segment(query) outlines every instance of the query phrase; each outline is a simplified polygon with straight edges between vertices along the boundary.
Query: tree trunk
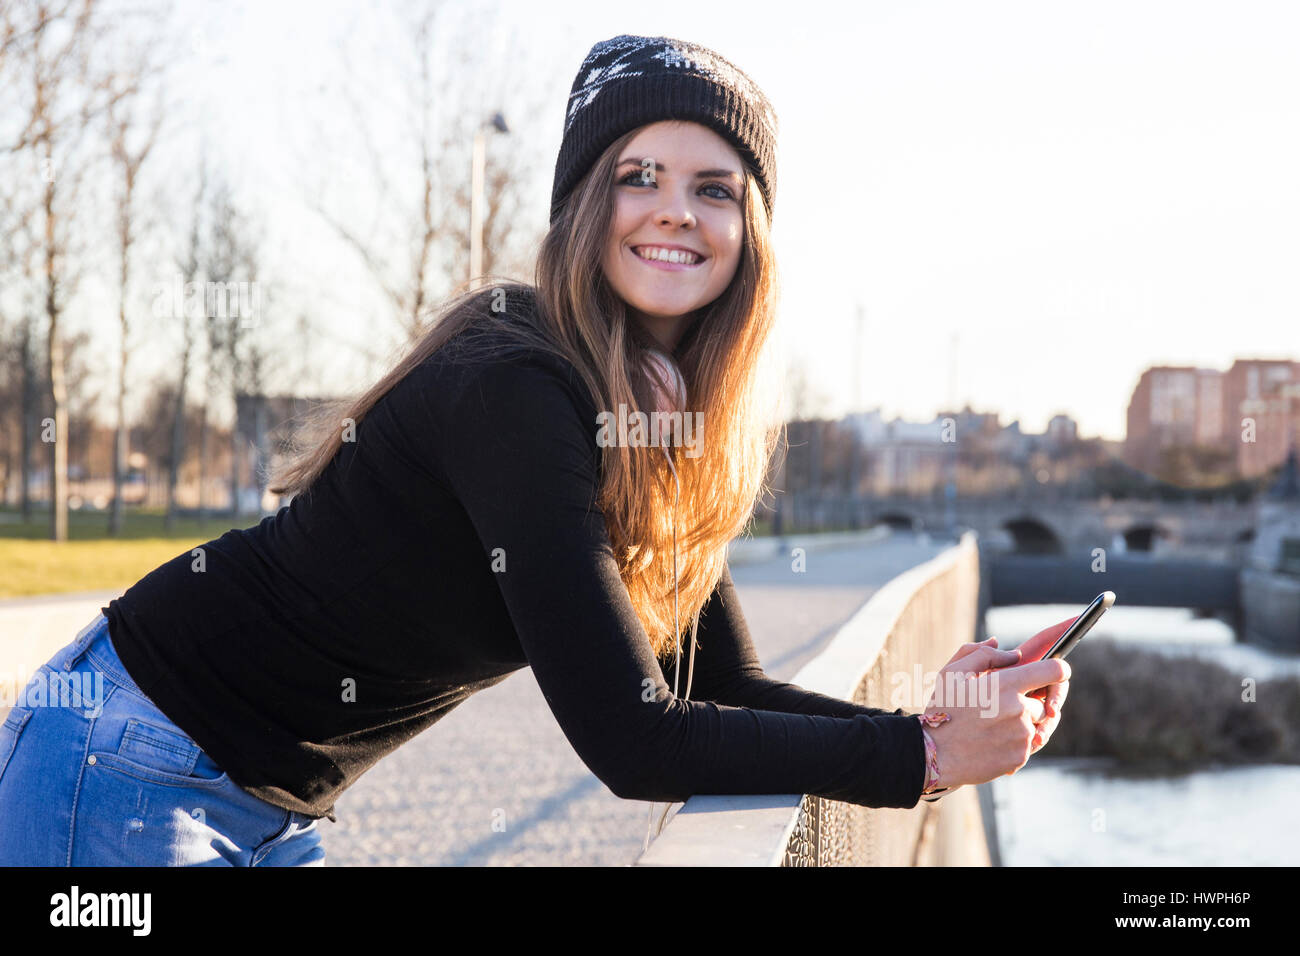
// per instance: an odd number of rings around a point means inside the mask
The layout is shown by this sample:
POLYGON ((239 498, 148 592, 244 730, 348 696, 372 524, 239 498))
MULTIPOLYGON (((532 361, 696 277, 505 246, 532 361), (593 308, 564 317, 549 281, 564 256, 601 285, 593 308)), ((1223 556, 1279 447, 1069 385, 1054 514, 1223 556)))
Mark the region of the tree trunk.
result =
POLYGON ((34 359, 31 346, 31 333, 32 317, 24 314, 22 341, 20 452, 21 457, 20 470, 20 504, 22 520, 25 523, 31 520, 31 500, 30 496, 31 470, 30 463, 33 440, 34 394, 34 359))
POLYGON ((238 406, 236 401, 236 408, 235 419, 231 429, 230 452, 231 456, 230 469, 230 491, 231 495, 230 516, 232 523, 237 523, 240 509, 239 494, 239 460, 240 438, 238 415, 238 406))
POLYGON ((127 325, 125 315, 125 304, 123 299, 119 314, 122 336, 119 364, 120 374, 116 399, 116 422, 113 463, 113 497, 108 531, 110 535, 117 536, 121 534, 123 526, 123 494, 128 452, 128 431, 125 416, 126 379, 128 358, 126 340, 127 325))
POLYGON ((175 523, 177 507, 175 498, 179 472, 184 449, 184 423, 185 401, 190 355, 190 348, 187 334, 185 347, 182 355, 181 368, 174 406, 167 483, 166 511, 164 525, 167 530, 172 530, 175 523))
POLYGON ((207 402, 206 399, 200 409, 198 469, 198 517, 201 523, 207 519, 205 491, 207 468, 207 447, 208 443, 207 434, 208 430, 207 417, 207 402))
POLYGON ((54 206, 54 186, 52 178, 45 189, 45 231, 46 311, 48 319, 48 371, 53 409, 53 430, 50 459, 51 475, 51 501, 50 532, 52 541, 67 541, 67 429, 66 386, 64 376, 64 354, 58 326, 60 309, 57 298, 55 217, 54 206))

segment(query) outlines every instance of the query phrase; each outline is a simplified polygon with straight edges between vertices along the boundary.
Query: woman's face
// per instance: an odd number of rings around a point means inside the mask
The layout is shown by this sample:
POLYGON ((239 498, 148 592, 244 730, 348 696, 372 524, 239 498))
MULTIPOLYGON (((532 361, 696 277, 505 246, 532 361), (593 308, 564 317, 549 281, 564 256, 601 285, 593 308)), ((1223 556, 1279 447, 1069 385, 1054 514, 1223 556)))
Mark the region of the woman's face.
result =
POLYGON ((643 127, 624 149, 614 173, 615 213, 601 265, 609 282, 628 306, 631 316, 670 352, 690 323, 694 313, 715 300, 729 284, 738 266, 744 229, 743 214, 744 171, 739 155, 723 138, 708 128, 692 122, 662 121, 643 127), (673 250, 672 261, 652 261, 647 256, 663 256, 673 250))

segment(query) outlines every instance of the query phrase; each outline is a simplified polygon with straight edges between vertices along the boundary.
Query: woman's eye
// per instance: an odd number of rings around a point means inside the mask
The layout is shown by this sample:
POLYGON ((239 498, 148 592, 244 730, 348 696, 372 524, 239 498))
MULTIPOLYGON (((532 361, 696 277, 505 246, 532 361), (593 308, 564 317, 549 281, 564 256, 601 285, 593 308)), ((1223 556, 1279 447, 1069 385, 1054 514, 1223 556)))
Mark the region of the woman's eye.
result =
MULTIPOLYGON (((642 171, 638 170, 627 173, 619 180, 620 184, 634 185, 638 184, 655 185, 654 181, 644 179, 642 171)), ((710 194, 711 198, 723 200, 729 200, 734 198, 732 191, 729 187, 716 183, 705 184, 701 189, 718 191, 723 195, 710 194)))

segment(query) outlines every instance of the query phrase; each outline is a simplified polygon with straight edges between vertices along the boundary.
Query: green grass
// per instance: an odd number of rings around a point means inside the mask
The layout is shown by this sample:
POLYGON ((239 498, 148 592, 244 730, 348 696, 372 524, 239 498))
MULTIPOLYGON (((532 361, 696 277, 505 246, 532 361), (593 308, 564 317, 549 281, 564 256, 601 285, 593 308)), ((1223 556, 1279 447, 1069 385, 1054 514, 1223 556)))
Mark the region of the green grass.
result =
POLYGON ((58 542, 48 540, 49 512, 33 512, 33 521, 20 522, 12 508, 0 511, 0 594, 1 599, 49 594, 126 588, 164 562, 235 527, 249 527, 261 519, 255 515, 242 516, 233 526, 228 516, 203 520, 178 518, 174 530, 165 530, 162 510, 127 510, 122 535, 111 538, 107 533, 107 513, 68 511, 68 541, 58 542))

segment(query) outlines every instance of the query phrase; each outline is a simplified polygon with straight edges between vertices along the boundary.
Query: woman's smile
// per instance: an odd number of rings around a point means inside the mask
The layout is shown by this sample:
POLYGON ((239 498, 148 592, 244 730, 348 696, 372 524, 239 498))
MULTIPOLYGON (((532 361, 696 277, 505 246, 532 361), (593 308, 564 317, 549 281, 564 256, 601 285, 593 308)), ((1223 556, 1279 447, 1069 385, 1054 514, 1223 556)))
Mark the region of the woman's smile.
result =
POLYGON ((691 271, 699 268, 707 261, 708 257, 680 246, 658 245, 640 245, 632 247, 633 253, 642 263, 651 268, 667 271, 691 271))

